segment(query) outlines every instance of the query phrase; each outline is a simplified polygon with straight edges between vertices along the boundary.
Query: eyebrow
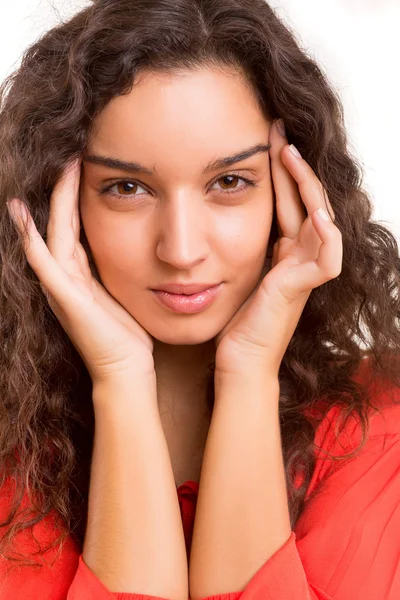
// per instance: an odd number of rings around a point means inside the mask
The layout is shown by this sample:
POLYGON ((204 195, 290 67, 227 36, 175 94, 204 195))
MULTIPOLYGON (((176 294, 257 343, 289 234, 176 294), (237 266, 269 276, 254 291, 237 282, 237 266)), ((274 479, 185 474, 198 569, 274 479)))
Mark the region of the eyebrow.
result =
MULTIPOLYGON (((137 162, 127 162, 115 158, 98 155, 85 155, 82 159, 86 162, 102 165, 114 169, 121 170, 132 173, 144 173, 148 175, 155 175, 156 169, 153 171, 137 162)), ((206 174, 216 170, 230 166, 238 162, 260 153, 269 151, 271 147, 271 144, 258 144, 247 149, 241 151, 231 156, 216 159, 212 161, 204 168, 202 173, 206 174)))

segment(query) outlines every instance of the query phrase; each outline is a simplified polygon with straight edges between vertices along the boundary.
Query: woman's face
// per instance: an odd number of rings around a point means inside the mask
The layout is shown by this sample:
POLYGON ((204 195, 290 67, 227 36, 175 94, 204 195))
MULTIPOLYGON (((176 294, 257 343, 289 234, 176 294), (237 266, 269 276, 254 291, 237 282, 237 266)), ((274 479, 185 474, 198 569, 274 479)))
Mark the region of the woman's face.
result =
POLYGON ((205 168, 217 159, 235 155, 257 145, 268 144, 270 124, 263 115, 252 93, 239 75, 206 68, 173 76, 148 72, 137 77, 133 90, 127 95, 114 98, 97 118, 84 156, 80 203, 82 224, 102 283, 113 297, 156 339, 166 344, 181 345, 201 344, 212 339, 221 331, 258 284, 264 264, 273 216, 273 192, 268 151, 264 150, 228 166, 205 168), (172 282, 197 283, 223 283, 218 296, 208 308, 193 314, 176 313, 159 303, 151 290, 172 282), (139 163, 151 173, 100 164, 93 157, 101 157, 129 163, 139 163), (254 187, 246 183, 241 177, 254 181, 254 187))

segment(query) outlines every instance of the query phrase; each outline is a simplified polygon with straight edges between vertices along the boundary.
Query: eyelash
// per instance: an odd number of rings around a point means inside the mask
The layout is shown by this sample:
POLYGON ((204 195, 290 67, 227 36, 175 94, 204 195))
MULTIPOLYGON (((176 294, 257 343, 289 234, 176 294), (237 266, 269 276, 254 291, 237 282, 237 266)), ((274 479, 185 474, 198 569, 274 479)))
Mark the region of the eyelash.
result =
MULTIPOLYGON (((237 194, 246 190, 250 187, 258 187, 254 180, 249 179, 239 175, 239 173, 233 172, 221 175, 210 185, 213 185, 222 179, 226 177, 235 177, 245 182, 245 185, 233 191, 221 191, 225 195, 229 195, 231 196, 237 194)), ((109 191, 114 187, 118 185, 127 183, 137 185, 145 189, 145 187, 138 182, 133 180, 126 180, 122 179, 115 182, 105 188, 100 190, 100 195, 104 195, 108 193, 113 196, 120 198, 128 198, 143 195, 141 194, 123 195, 109 191)))

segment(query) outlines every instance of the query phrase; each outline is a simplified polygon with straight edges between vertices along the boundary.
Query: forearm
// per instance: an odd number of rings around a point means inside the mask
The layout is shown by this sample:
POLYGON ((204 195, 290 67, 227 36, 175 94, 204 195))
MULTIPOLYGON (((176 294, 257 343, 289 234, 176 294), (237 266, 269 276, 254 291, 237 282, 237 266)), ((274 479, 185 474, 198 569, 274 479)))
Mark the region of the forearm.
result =
POLYGON ((204 454, 192 544, 189 579, 190 583, 190 596, 192 600, 222 593, 241 591, 260 568, 289 538, 291 533, 281 442, 278 405, 279 401, 279 380, 256 370, 239 376, 220 376, 215 373, 215 405, 204 454))
POLYGON ((181 600, 187 600, 188 593, 187 559, 178 498, 167 445, 158 412, 156 379, 133 377, 100 385, 93 390, 93 400, 95 412, 95 435, 91 471, 88 519, 83 552, 83 560, 111 592, 133 592, 181 600))

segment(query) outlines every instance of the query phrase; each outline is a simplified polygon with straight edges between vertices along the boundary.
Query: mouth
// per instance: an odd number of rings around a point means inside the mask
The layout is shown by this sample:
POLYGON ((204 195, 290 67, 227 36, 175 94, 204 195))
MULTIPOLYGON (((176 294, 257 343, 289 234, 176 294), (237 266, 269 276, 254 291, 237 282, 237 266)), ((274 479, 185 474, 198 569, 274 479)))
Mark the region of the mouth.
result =
POLYGON ((210 306, 217 297, 222 288, 223 283, 221 283, 203 291, 188 295, 186 294, 176 294, 160 290, 151 290, 157 301, 174 312, 190 314, 201 312, 210 306))

